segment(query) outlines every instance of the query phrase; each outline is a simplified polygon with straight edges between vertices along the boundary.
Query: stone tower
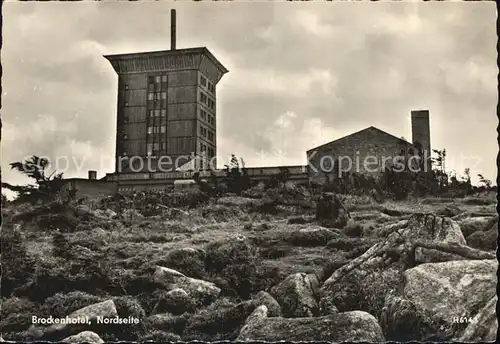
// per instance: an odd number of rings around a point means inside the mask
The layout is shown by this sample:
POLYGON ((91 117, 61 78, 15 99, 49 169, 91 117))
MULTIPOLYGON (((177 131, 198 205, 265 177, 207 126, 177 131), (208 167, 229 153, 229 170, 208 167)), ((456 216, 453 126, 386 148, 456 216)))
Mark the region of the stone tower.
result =
POLYGON ((431 166, 432 164, 430 160, 431 154, 430 133, 430 129, 429 110, 412 110, 411 113, 412 137, 412 142, 414 146, 422 147, 423 152, 429 159, 427 163, 427 167, 428 171, 431 171, 431 166))
POLYGON ((216 143, 216 85, 228 71, 206 47, 176 49, 176 15, 175 10, 171 10, 171 50, 110 55, 104 56, 111 64, 118 76, 117 124, 115 173, 126 172, 155 172, 161 171, 170 172, 190 162, 196 168, 202 167, 199 162, 206 159, 193 159, 193 157, 203 157, 214 162, 217 154, 216 143))

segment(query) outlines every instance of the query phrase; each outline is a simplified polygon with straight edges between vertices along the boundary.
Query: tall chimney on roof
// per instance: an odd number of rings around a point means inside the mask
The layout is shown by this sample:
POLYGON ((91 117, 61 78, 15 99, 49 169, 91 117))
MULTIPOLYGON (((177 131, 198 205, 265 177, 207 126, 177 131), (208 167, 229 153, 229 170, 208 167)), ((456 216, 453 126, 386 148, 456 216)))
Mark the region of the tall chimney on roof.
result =
POLYGON ((176 13, 175 9, 172 9, 171 12, 171 50, 176 50, 176 13))
MULTIPOLYGON (((418 145, 425 155, 429 158, 431 157, 432 151, 431 153, 430 132, 430 119, 429 110, 412 110, 411 113, 412 135, 412 140, 413 145, 418 145)), ((431 163, 430 159, 427 162, 427 167, 429 172, 431 169, 431 163)))
POLYGON ((88 179, 91 180, 96 180, 97 178, 97 171, 93 170, 89 170, 88 173, 88 179))

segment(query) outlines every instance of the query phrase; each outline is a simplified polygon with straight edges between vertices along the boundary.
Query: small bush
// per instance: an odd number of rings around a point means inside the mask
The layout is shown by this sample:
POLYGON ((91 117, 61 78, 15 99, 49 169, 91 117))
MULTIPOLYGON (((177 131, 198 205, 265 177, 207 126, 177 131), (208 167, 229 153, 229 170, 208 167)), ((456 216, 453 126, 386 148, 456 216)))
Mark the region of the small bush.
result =
POLYGON ((149 332, 145 335, 140 338, 140 341, 164 342, 180 342, 182 338, 178 335, 173 333, 161 331, 159 330, 154 330, 149 332))
POLYGON ((124 318, 131 317, 139 319, 139 324, 128 324, 125 326, 117 326, 115 329, 113 325, 115 337, 121 340, 136 340, 145 334, 145 329, 143 321, 146 317, 146 314, 144 310, 138 300, 133 297, 127 296, 120 297, 114 297, 113 301, 116 307, 119 318, 124 318))
POLYGON ((29 256, 26 248, 24 236, 18 231, 4 226, 1 232, 1 240, 2 244, 1 253, 2 264, 1 285, 2 297, 8 297, 16 290, 26 285, 30 281, 30 277, 34 272, 35 261, 33 257, 29 256))
POLYGON ((178 271, 190 277, 199 279, 203 279, 207 277, 205 269, 205 261, 206 255, 204 251, 198 250, 179 249, 170 252, 163 260, 157 262, 158 265, 164 266, 178 271))
POLYGON ((218 222, 228 222, 234 220, 238 220, 244 216, 245 214, 242 209, 238 207, 216 204, 218 205, 213 205, 207 206, 202 209, 202 217, 207 220, 210 220, 218 222))
POLYGON ((232 289, 241 298, 246 299, 253 293, 266 289, 280 277, 278 269, 268 268, 264 265, 260 256, 258 248, 251 243, 248 239, 228 239, 210 243, 206 248, 207 255, 206 262, 206 270, 212 277, 212 281, 217 277, 221 278, 227 282, 227 288, 232 289))
POLYGON ((364 232, 364 227, 362 224, 355 222, 350 222, 343 228, 342 232, 349 237, 362 237, 364 232))
POLYGON ((329 288, 329 294, 331 296, 333 304, 337 307, 340 312, 359 310, 365 311, 373 315, 379 319, 385 302, 385 297, 391 290, 395 290, 402 281, 402 272, 393 268, 388 269, 371 271, 365 276, 365 273, 359 270, 354 270, 342 279, 329 288))
POLYGON ((18 332, 26 330, 31 324, 31 319, 32 315, 37 314, 37 308, 35 304, 29 300, 15 297, 1 300, 0 317, 1 318, 0 325, 0 333, 13 332, 18 332))
POLYGON ((47 317, 52 315, 55 318, 62 318, 81 308, 103 301, 105 300, 101 297, 78 291, 73 291, 68 293, 58 293, 46 299, 41 308, 39 316, 42 317, 47 317))
POLYGON ((426 313, 420 313, 412 302, 405 298, 400 296, 395 293, 386 294, 385 302, 380 315, 380 324, 387 340, 392 341, 402 342, 417 341, 422 340, 427 337, 427 334, 430 330, 429 326, 432 322, 426 313))

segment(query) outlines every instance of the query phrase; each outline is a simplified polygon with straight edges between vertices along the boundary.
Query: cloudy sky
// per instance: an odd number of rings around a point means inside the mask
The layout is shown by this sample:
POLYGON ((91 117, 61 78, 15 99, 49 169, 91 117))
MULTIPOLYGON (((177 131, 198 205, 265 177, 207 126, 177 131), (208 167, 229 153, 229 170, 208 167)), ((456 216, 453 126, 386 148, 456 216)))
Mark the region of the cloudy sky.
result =
POLYGON ((410 114, 411 109, 429 109, 431 113, 431 148, 448 150, 448 168, 461 171, 470 166, 473 174, 482 173, 493 181, 496 177, 497 127, 496 7, 494 2, 456 3, 249 3, 164 2, 155 3, 94 2, 86 3, 4 3, 2 64, 4 68, 2 106, 2 176, 5 181, 19 183, 27 181, 9 169, 9 163, 33 154, 67 158, 71 162, 67 168, 60 159, 59 167, 69 177, 85 177, 89 169, 98 169, 98 177, 112 171, 115 142, 117 75, 102 55, 170 49, 170 8, 177 8, 177 48, 205 46, 230 70, 218 85, 218 155, 224 159, 232 152, 244 158, 248 166, 261 166, 306 163, 305 150, 373 125, 394 135, 411 139, 410 114))

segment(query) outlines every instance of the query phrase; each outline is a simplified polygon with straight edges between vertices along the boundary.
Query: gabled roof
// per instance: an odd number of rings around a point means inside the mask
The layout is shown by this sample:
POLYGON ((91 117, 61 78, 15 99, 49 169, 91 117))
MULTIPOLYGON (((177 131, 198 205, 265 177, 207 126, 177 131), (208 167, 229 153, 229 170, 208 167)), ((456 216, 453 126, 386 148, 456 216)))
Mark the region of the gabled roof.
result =
POLYGON ((333 144, 337 143, 348 138, 358 135, 362 133, 370 130, 374 130, 395 139, 396 140, 400 141, 401 144, 408 145, 412 145, 411 143, 407 141, 388 133, 373 126, 369 127, 351 134, 340 138, 335 140, 321 145, 308 150, 307 153, 311 152, 312 151, 317 150, 330 145, 333 144))

